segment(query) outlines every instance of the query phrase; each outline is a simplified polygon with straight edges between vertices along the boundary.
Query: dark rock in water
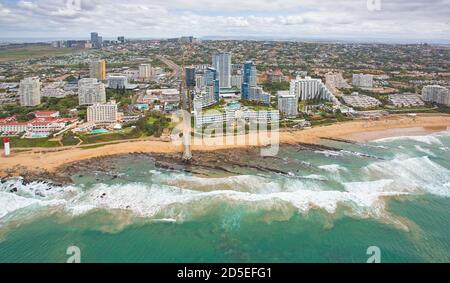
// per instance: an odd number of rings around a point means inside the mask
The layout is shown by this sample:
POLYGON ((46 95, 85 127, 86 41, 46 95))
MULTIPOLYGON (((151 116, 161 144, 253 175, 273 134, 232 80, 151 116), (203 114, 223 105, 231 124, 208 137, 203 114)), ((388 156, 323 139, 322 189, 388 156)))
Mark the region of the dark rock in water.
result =
POLYGON ((15 187, 11 189, 10 192, 10 193, 14 193, 18 192, 18 189, 15 187))
POLYGON ((120 177, 117 175, 115 175, 111 178, 116 179, 120 177))
POLYGON ((104 193, 101 195, 101 199, 102 198, 106 197, 106 193, 104 193))

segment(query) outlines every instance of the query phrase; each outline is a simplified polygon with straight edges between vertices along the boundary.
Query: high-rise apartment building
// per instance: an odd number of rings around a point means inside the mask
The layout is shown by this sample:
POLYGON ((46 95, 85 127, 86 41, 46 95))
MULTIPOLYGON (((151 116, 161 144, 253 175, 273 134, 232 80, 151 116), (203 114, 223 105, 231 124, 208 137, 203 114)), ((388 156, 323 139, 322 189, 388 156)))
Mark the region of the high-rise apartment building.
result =
POLYGON ((196 71, 195 67, 186 67, 185 70, 185 78, 186 86, 191 89, 193 89, 196 85, 196 71))
POLYGON ((298 115, 298 100, 296 96, 291 94, 288 93, 290 92, 285 91, 282 91, 278 92, 278 109, 281 113, 283 115, 287 117, 293 117, 298 115))
POLYGON ((214 97, 217 103, 218 102, 220 101, 220 84, 219 75, 216 69, 212 68, 207 68, 204 73, 204 80, 207 93, 208 92, 214 92, 214 97))
POLYGON ((439 104, 444 105, 450 106, 450 88, 448 88, 438 85, 427 85, 429 86, 425 86, 422 90, 422 99, 427 102, 431 102, 439 104))
POLYGON ((243 71, 242 81, 243 81, 241 89, 243 99, 249 99, 250 94, 250 90, 252 87, 256 87, 257 83, 256 79, 257 77, 257 73, 256 66, 250 61, 249 61, 244 64, 243 71))
POLYGON ((217 70, 219 77, 219 82, 220 88, 231 88, 231 57, 232 57, 231 53, 225 52, 218 52, 213 54, 212 62, 213 68, 217 70))
POLYGON ((19 90, 20 102, 21 106, 30 107, 36 106, 40 104, 41 102, 41 93, 40 89, 41 85, 39 78, 24 78, 20 83, 19 90))
POLYGON ((151 64, 141 64, 139 67, 139 77, 141 80, 145 80, 151 78, 153 74, 152 73, 152 68, 151 64))
POLYGON ((104 60, 95 60, 90 62, 90 78, 94 78, 100 81, 102 81, 106 80, 106 61, 104 60))
POLYGON ((328 89, 324 83, 319 79, 314 79, 310 77, 300 78, 302 77, 297 77, 296 79, 291 81, 290 88, 290 94, 296 96, 298 100, 306 100, 323 99, 335 102, 337 100, 334 96, 328 89))
POLYGON ((104 83, 99 82, 94 78, 86 78, 79 80, 78 85, 79 105, 90 105, 100 103, 106 103, 106 92, 104 83))

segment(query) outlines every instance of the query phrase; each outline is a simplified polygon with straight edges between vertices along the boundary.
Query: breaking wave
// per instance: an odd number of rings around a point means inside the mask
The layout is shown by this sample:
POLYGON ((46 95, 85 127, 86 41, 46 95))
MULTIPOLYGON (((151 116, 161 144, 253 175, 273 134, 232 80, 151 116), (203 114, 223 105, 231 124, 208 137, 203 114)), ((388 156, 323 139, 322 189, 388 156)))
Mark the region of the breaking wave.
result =
MULTIPOLYGON (((43 182, 26 183, 20 178, 0 182, 0 226, 17 215, 27 215, 32 216, 34 211, 50 209, 71 217, 75 217, 94 211, 105 211, 125 212, 135 216, 157 222, 189 221, 208 214, 219 207, 237 207, 246 211, 267 213, 281 211, 287 215, 295 213, 306 213, 312 209, 320 209, 331 214, 335 214, 340 206, 353 215, 361 217, 385 218, 389 213, 385 210, 386 199, 400 196, 430 194, 442 197, 450 197, 450 170, 433 161, 434 153, 429 146, 418 145, 409 147, 412 151, 406 154, 405 149, 400 152, 393 152, 392 160, 376 160, 349 152, 338 152, 330 151, 322 152, 318 158, 323 163, 323 154, 331 156, 334 164, 325 165, 313 165, 315 159, 303 161, 311 165, 298 171, 300 174, 280 175, 245 175, 210 178, 195 176, 182 172, 149 170, 145 183, 137 181, 115 184, 100 183, 90 187, 83 185, 59 187, 43 182), (419 153, 427 156, 413 157, 419 153), (361 162, 360 168, 353 163, 361 162), (345 162, 352 162, 351 167, 345 162)), ((429 137, 410 137, 392 138, 388 140, 412 139, 423 144, 435 144, 439 148, 448 146, 447 141, 436 135, 429 137)), ((386 138, 383 143, 390 148, 386 138)))

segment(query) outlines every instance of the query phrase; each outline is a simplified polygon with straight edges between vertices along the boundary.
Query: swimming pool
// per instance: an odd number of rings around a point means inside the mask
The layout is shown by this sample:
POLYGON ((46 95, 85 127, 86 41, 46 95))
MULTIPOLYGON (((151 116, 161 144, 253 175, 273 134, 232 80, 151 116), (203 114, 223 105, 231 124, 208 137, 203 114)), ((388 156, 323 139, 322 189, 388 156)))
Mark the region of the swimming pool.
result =
POLYGON ((108 133, 108 131, 104 129, 94 129, 96 130, 92 130, 91 133, 93 134, 108 133))
POLYGON ((226 107, 226 108, 234 110, 236 109, 240 109, 241 108, 241 104, 239 103, 231 103, 233 104, 228 104, 226 107))

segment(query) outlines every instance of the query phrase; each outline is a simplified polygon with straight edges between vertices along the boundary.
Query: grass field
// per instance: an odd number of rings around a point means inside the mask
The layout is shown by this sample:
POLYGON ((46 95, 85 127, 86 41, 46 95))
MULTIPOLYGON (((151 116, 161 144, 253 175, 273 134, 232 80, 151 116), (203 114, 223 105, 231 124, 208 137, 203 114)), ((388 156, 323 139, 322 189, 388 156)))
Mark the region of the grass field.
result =
MULTIPOLYGON (((28 139, 22 139, 14 137, 11 138, 11 147, 14 148, 27 148, 38 147, 49 148, 54 147, 58 147, 61 145, 56 141, 51 141, 50 142, 48 138, 28 139)), ((3 143, 0 143, 0 148, 4 147, 3 143)))
POLYGON ((79 50, 66 48, 55 48, 51 46, 47 45, 31 45, 29 46, 13 47, 6 49, 0 49, 0 62, 16 61, 20 60, 24 60, 38 58, 63 55, 79 52, 79 50))

